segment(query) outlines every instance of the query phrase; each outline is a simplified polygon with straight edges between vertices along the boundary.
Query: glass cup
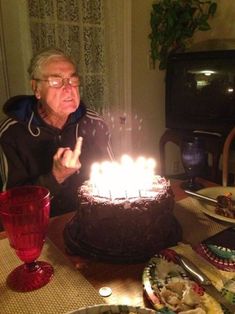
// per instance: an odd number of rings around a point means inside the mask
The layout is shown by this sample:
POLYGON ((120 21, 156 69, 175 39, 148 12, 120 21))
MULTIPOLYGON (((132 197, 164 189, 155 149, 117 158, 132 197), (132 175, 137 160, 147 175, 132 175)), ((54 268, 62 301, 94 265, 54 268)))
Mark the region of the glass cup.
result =
POLYGON ((50 212, 50 193, 46 188, 39 186, 22 186, 20 187, 16 187, 0 193, 0 215, 4 229, 5 229, 10 245, 15 251, 20 260, 25 262, 10 273, 7 278, 7 283, 11 289, 18 291, 31 291, 39 288, 47 284, 51 279, 53 275, 53 268, 49 263, 42 261, 37 261, 41 253, 45 238, 49 222, 50 212))

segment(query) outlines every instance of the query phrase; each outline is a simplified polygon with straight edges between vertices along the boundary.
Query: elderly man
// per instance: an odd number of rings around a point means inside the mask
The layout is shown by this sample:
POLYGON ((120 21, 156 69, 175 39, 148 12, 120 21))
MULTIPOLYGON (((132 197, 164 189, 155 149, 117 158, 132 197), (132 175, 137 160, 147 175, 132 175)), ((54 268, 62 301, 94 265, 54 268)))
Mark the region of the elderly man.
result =
POLYGON ((77 193, 78 187, 89 177, 91 164, 96 161, 112 159, 112 153, 110 147, 110 135, 107 127, 102 118, 93 111, 87 109, 80 99, 79 88, 79 78, 75 62, 60 49, 53 48, 44 50, 40 52, 32 58, 28 71, 34 96, 16 96, 11 98, 5 103, 3 110, 7 117, 0 125, 0 145, 1 175, 3 190, 22 185, 42 185, 49 189, 53 197, 51 204, 51 215, 55 215, 76 209, 77 193))

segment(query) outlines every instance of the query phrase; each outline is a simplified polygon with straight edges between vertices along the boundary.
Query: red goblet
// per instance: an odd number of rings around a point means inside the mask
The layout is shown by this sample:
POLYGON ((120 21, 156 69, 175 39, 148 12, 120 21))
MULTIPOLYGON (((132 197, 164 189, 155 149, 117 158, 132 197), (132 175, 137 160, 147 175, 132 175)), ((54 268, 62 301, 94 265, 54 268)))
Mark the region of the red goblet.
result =
POLYGON ((49 221, 50 209, 50 193, 46 188, 39 186, 23 186, 10 189, 4 192, 0 193, 0 214, 4 228, 7 234, 11 247, 15 250, 17 255, 24 263, 12 271, 7 278, 7 283, 11 289, 18 291, 31 291, 40 288, 48 283, 52 277, 53 273, 53 267, 46 262, 37 260, 41 253, 42 248, 45 241, 45 237, 49 221))

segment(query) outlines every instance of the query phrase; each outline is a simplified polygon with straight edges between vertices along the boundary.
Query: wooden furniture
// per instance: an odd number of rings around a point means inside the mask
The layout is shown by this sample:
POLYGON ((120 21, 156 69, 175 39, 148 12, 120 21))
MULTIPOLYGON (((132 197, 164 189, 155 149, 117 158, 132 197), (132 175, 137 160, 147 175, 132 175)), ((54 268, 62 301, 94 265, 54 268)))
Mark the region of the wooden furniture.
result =
MULTIPOLYGON (((142 280, 142 276, 145 265, 145 263, 131 264, 113 264, 101 262, 77 256, 71 256, 66 253, 63 241, 63 230, 66 223, 74 213, 72 212, 64 215, 52 218, 50 222, 48 233, 49 238, 66 256, 88 281, 98 290, 104 286, 109 286, 112 290, 113 294, 104 300, 109 304, 131 304, 137 306, 151 307, 151 305, 143 294, 142 280)), ((178 180, 174 180, 171 184, 175 196, 175 200, 178 201, 183 199, 187 196, 180 186, 182 181, 178 180)), ((216 185, 201 178, 200 181, 205 187, 216 185)), ((3 231, 0 235, 1 238, 5 237, 5 233, 3 231)))
POLYGON ((196 136, 203 140, 205 146, 206 152, 212 154, 212 164, 210 173, 208 179, 214 182, 218 182, 219 167, 219 163, 220 157, 222 153, 224 141, 224 136, 220 135, 216 133, 205 133, 186 131, 179 130, 167 129, 162 136, 160 140, 159 147, 160 158, 161 170, 161 175, 166 176, 166 167, 165 163, 166 157, 166 149, 165 147, 168 142, 172 142, 181 148, 181 144, 184 139, 191 136, 196 136))
MULTIPOLYGON (((231 151, 230 149, 232 141, 235 140, 235 126, 229 133, 224 143, 223 149, 223 153, 222 170, 222 182, 223 186, 227 186, 228 184, 229 166, 229 156, 231 151)), ((235 159, 234 161, 234 166, 235 164, 235 159)))

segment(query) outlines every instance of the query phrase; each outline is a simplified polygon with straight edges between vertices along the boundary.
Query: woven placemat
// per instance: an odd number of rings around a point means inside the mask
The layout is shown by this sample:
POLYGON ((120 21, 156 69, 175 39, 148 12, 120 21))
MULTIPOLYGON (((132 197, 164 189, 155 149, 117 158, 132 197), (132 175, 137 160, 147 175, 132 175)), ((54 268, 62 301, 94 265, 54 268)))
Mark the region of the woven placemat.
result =
POLYGON ((54 267, 54 275, 51 281, 45 286, 40 289, 30 292, 17 292, 10 290, 6 284, 6 280, 7 276, 13 269, 21 264, 13 249, 9 245, 8 239, 0 240, 0 314, 36 313, 64 313, 82 307, 98 304, 105 304, 104 300, 93 287, 52 243, 48 238, 44 245, 40 259, 48 262, 54 267))
POLYGON ((198 202, 196 202, 192 197, 188 197, 180 201, 176 202, 174 209, 175 216, 181 225, 183 230, 183 237, 182 241, 194 245, 198 244, 202 241, 215 234, 231 226, 231 224, 221 221, 215 219, 203 213, 198 202))

